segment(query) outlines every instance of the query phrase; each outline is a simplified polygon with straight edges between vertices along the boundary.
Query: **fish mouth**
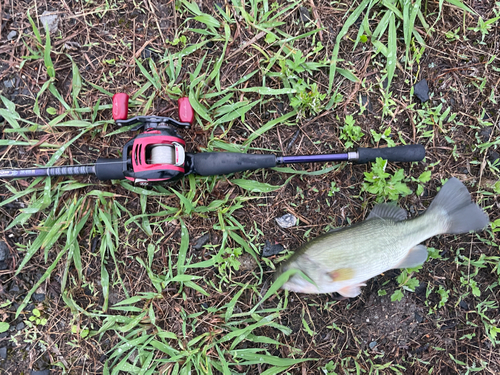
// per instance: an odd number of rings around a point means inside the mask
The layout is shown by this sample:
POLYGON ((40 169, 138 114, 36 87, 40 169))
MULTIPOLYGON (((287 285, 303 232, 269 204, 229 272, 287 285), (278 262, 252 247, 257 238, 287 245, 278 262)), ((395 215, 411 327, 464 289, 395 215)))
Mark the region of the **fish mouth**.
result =
MULTIPOLYGON (((293 274, 281 287, 281 289, 287 290, 298 293, 320 293, 319 288, 314 282, 312 283, 307 280, 300 274, 293 274)), ((298 270, 309 279, 313 280, 309 275, 299 268, 293 268, 298 270)), ((288 269, 284 269, 283 272, 289 271, 288 269)))

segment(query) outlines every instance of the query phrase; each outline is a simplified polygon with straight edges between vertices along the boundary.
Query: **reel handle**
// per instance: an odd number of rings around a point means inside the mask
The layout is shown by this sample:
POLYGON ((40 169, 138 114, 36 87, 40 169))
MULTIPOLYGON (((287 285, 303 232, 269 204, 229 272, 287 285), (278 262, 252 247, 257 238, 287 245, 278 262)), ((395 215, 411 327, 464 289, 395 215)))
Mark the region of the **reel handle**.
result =
POLYGON ((113 95, 112 102, 112 112, 113 118, 115 121, 120 120, 126 120, 128 116, 128 110, 129 96, 125 93, 115 93, 117 94, 113 95))
MULTIPOLYGON (((112 109, 113 119, 116 121, 122 121, 127 120, 128 114, 129 95, 125 93, 116 93, 112 99, 112 109)), ((194 121, 194 111, 187 97, 182 97, 178 99, 178 112, 179 118, 181 123, 188 123, 192 125, 194 121)), ((145 118, 150 117, 154 118, 156 116, 140 116, 145 118)))

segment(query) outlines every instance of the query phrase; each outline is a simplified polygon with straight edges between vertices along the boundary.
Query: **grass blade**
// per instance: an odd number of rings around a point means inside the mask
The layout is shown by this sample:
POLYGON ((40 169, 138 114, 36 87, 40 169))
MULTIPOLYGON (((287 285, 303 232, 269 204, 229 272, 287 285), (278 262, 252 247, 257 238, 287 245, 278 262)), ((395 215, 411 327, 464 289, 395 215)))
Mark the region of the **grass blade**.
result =
POLYGON ((185 224, 183 220, 179 219, 181 227, 181 242, 178 255, 177 268, 178 275, 182 275, 184 273, 185 269, 185 264, 186 256, 189 245, 189 233, 185 224))
POLYGON ((397 39, 396 32, 395 17, 394 13, 391 13, 389 25, 388 43, 387 66, 387 91, 389 91, 392 80, 394 76, 396 67, 397 59, 397 39))

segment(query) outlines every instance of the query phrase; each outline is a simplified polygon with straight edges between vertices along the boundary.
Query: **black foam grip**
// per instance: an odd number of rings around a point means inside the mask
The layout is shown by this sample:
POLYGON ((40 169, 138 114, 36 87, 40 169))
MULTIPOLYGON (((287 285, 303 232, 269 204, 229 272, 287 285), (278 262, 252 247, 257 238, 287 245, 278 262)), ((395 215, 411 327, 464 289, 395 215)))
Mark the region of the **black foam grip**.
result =
POLYGON ((95 171, 96 177, 100 180, 124 179, 123 168, 123 163, 122 159, 117 159, 99 158, 95 165, 95 171))
POLYGON ((366 163, 375 161, 377 157, 393 162, 406 162, 421 161, 425 156, 425 148, 421 145, 417 144, 415 145, 409 145, 386 148, 358 148, 357 151, 360 157, 354 162, 359 163, 366 163))
POLYGON ((207 153, 192 154, 193 172, 203 176, 220 175, 233 173, 242 171, 259 169, 262 168, 270 168, 276 166, 276 156, 271 154, 248 154, 240 153, 218 152, 211 152, 207 153))

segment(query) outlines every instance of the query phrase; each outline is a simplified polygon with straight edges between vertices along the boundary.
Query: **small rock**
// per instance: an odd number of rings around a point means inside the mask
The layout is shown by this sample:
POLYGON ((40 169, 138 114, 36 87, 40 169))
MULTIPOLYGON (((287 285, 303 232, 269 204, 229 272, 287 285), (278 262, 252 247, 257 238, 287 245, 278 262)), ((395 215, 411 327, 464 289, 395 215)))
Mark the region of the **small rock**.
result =
POLYGON ((24 329, 25 325, 23 322, 21 322, 16 325, 16 330, 20 331, 24 329))
POLYGON ((416 213, 414 205, 411 205, 409 209, 411 215, 412 213, 412 215, 416 213))
POLYGON ((289 228, 294 226, 297 222, 297 218, 291 214, 286 214, 281 217, 275 219, 278 224, 281 228, 289 228))
POLYGON ((40 17, 40 21, 45 29, 47 27, 50 33, 54 33, 58 31, 59 19, 59 15, 49 11, 44 11, 40 17))
POLYGON ((8 79, 4 81, 3 82, 3 83, 6 89, 7 88, 12 88, 13 86, 13 81, 9 79, 8 79))
POLYGON ((424 282, 420 282, 418 286, 415 289, 415 291, 416 295, 421 296, 425 295, 425 294, 427 290, 427 283, 424 282))
POLYGON ((491 132, 492 134, 492 127, 486 127, 482 129, 480 133, 483 142, 488 142, 490 138, 491 132))
POLYGON ((4 332, 0 334, 0 339, 6 338, 9 334, 8 332, 4 332))
POLYGON ((280 116, 284 114, 284 104, 282 102, 278 102, 280 103, 277 103, 277 107, 278 113, 280 116))
POLYGON ((141 58, 146 59, 151 57, 151 50, 147 48, 145 48, 141 53, 141 58))
POLYGON ((203 303, 201 304, 202 308, 207 309, 209 308, 207 307, 209 307, 207 303, 203 303))
POLYGON ((414 93, 421 102, 424 103, 429 100, 429 88, 426 79, 424 79, 415 84, 414 87, 414 93))
POLYGON ((12 283, 10 288, 9 291, 11 293, 16 293, 16 294, 20 292, 20 289, 16 282, 12 283))
POLYGON ((213 41, 209 41, 209 43, 208 41, 206 45, 207 47, 208 48, 212 48, 214 47, 214 43, 213 41))
POLYGON ((414 354, 416 355, 420 354, 425 351, 427 350, 430 345, 428 343, 423 346, 418 347, 415 351, 414 354))
POLYGON ((467 303, 466 302, 462 300, 461 302, 460 300, 459 306, 463 309, 467 311, 469 311, 469 307, 467 303))
POLYGON ((494 163, 495 162, 500 158, 500 154, 497 152, 493 150, 490 150, 488 154, 488 158, 490 162, 494 163))
POLYGON ((69 41, 64 44, 64 48, 70 51, 75 51, 81 48, 81 44, 77 42, 69 41))
POLYGON ((300 19, 302 22, 306 23, 311 21, 311 19, 309 11, 306 7, 299 7, 299 11, 300 19))
POLYGON ((7 347, 4 347, 0 348, 0 359, 5 360, 7 359, 7 347))
POLYGON ((361 95, 361 105, 370 112, 374 111, 373 110, 373 107, 371 101, 370 101, 368 96, 366 95, 361 95))
POLYGON ((31 370, 31 375, 50 375, 50 371, 48 370, 43 370, 39 371, 31 370))
POLYGON ((108 298, 108 300, 110 305, 114 305, 124 300, 120 293, 112 292, 110 292, 108 298))
POLYGON ((257 263, 254 258, 250 254, 246 253, 242 255, 241 255, 238 259, 240 263, 240 269, 243 271, 249 271, 254 269, 257 265, 257 263))
POLYGON ((417 322, 418 323, 422 323, 424 319, 422 318, 424 317, 420 316, 416 311, 415 313, 415 319, 417 322))
POLYGON ((442 330, 451 329, 455 327, 458 323, 455 321, 453 321, 448 324, 442 326, 441 329, 442 330))
POLYGON ((13 30, 7 35, 7 40, 9 40, 9 41, 14 39, 14 37, 15 39, 17 35, 17 31, 13 30))
POLYGON ((262 252, 262 256, 265 257, 269 257, 277 254, 283 251, 284 247, 280 244, 272 244, 267 240, 266 239, 262 252))
POLYGON ((129 353, 128 360, 130 363, 134 363, 134 362, 137 357, 138 353, 137 349, 133 350, 130 354, 129 353))
POLYGON ((369 348, 371 349, 376 348, 374 347, 378 344, 377 343, 376 341, 372 341, 371 343, 370 341, 369 348))
POLYGON ((6 270, 8 267, 6 263, 4 262, 0 262, 0 270, 6 270))
POLYGON ((203 246, 209 242, 210 238, 210 234, 208 233, 205 234, 197 239, 195 245, 193 245, 193 248, 196 250, 201 250, 203 246))
POLYGON ((2 262, 6 260, 8 258, 9 254, 9 249, 6 243, 2 241, 0 241, 0 262, 2 262))
POLYGON ((40 293, 34 293, 32 296, 33 301, 38 302, 43 302, 45 300, 45 296, 47 295, 40 293))

